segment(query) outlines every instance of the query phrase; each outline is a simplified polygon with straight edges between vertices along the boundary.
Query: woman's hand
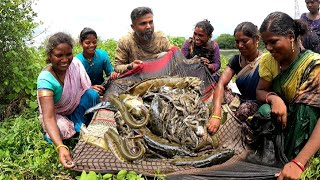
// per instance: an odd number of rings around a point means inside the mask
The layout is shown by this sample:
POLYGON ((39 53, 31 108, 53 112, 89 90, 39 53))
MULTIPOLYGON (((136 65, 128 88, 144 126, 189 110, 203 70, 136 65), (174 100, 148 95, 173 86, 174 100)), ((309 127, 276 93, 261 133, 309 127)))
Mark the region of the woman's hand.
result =
POLYGON ((220 122, 221 120, 217 118, 211 117, 211 119, 209 121, 207 126, 209 133, 212 133, 213 134, 217 132, 220 126, 220 122))
POLYGON ((113 71, 110 75, 110 78, 113 80, 117 79, 119 77, 120 73, 114 72, 113 71))
POLYGON ((290 162, 286 164, 281 171, 277 174, 275 175, 278 176, 277 180, 295 180, 300 178, 302 173, 302 171, 295 163, 291 162, 290 162))
POLYGON ((201 57, 200 59, 209 69, 214 70, 213 64, 210 64, 210 62, 207 58, 201 57))
POLYGON ((283 127, 286 127, 287 123, 287 108, 284 102, 280 97, 275 95, 274 95, 269 96, 269 97, 271 104, 271 110, 273 114, 277 117, 278 122, 282 124, 283 127))
POLYGON ((74 167, 74 163, 71 157, 69 150, 64 147, 60 147, 58 150, 59 156, 59 160, 62 165, 66 168, 70 168, 74 167))
POLYGON ((206 65, 208 65, 210 62, 207 58, 201 57, 200 56, 200 60, 206 65))
POLYGON ((103 95, 103 93, 105 90, 105 88, 101 85, 94 85, 90 87, 95 90, 100 94, 98 95, 103 95))

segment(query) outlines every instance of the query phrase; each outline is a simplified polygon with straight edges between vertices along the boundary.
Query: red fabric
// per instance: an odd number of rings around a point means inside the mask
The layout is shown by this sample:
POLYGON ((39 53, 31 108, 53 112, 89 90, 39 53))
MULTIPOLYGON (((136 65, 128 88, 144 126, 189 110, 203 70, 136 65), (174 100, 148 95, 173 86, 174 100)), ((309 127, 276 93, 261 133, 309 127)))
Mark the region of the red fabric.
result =
POLYGON ((154 61, 150 62, 144 62, 138 66, 122 75, 121 77, 124 77, 133 74, 148 73, 152 73, 160 70, 164 68, 172 58, 175 51, 180 50, 178 47, 174 46, 164 55, 164 56, 154 61))

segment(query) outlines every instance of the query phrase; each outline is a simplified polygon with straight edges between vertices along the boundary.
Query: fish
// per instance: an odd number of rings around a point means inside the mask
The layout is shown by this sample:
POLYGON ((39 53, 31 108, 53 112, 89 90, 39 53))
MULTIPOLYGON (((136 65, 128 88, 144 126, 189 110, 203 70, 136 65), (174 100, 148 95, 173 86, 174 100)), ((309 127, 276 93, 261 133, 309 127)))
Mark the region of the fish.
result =
POLYGON ((156 150, 161 152, 161 154, 166 154, 166 157, 173 157, 177 155, 180 156, 195 156, 195 153, 183 148, 182 146, 176 143, 171 143, 168 141, 155 135, 147 128, 142 128, 137 130, 140 132, 138 133, 143 134, 143 138, 146 144, 156 150))
POLYGON ((230 149, 225 149, 221 150, 215 150, 213 151, 209 154, 204 155, 195 157, 185 157, 177 158, 172 161, 173 164, 177 166, 191 166, 199 168, 211 166, 224 163, 232 157, 234 156, 235 152, 234 150, 230 149))
POLYGON ((114 128, 110 128, 105 132, 104 137, 104 139, 109 148, 118 159, 123 162, 131 162, 142 158, 146 151, 146 150, 142 142, 138 140, 134 141, 135 146, 133 147, 127 147, 133 143, 127 143, 127 141, 120 136, 114 128))
POLYGON ((105 101, 101 102, 94 106, 86 110, 84 114, 85 115, 96 112, 97 110, 102 109, 106 109, 111 111, 116 112, 119 110, 117 109, 116 108, 116 107, 112 105, 109 101, 105 101))

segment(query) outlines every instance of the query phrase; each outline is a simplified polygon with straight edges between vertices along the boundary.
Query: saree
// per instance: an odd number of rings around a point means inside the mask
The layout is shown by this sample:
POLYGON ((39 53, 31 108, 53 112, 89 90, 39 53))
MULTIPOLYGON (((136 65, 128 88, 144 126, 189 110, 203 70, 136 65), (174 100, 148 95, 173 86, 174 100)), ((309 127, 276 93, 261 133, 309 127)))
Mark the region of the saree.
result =
MULTIPOLYGON (((68 69, 67 69, 64 81, 63 91, 60 100, 56 103, 54 105, 56 116, 57 124, 59 128, 62 139, 67 139, 73 136, 76 132, 75 128, 80 130, 81 123, 79 124, 79 120, 76 119, 72 121, 69 120, 70 116, 72 119, 72 114, 77 108, 84 93, 89 89, 91 85, 91 81, 84 68, 80 61, 76 58, 74 58, 71 63, 68 69), (78 121, 78 122, 74 123, 74 121, 78 121)), ((42 110, 40 105, 39 110, 40 113, 39 118, 41 122, 43 128, 46 133, 46 128, 43 119, 42 110)), ((51 139, 50 138, 47 132, 46 134, 47 138, 51 139)), ((39 91, 38 93, 38 104, 39 102, 39 91)))
MULTIPOLYGON (((255 113, 258 108, 258 105, 256 101, 255 95, 255 91, 259 81, 259 71, 258 73, 260 58, 261 60, 262 55, 260 55, 253 61, 241 69, 237 75, 236 79, 236 83, 238 88, 241 93, 240 98, 240 102, 239 106, 235 112, 235 115, 239 120, 244 121, 255 113)), ((239 65, 240 63, 240 57, 242 56, 239 56, 239 65)))
POLYGON ((278 74, 272 82, 272 91, 282 98, 287 106, 288 115, 287 122, 287 126, 284 132, 285 139, 284 146, 284 152, 289 159, 294 158, 304 146, 308 140, 320 116, 320 55, 308 50, 300 53, 296 60, 286 69, 278 74))

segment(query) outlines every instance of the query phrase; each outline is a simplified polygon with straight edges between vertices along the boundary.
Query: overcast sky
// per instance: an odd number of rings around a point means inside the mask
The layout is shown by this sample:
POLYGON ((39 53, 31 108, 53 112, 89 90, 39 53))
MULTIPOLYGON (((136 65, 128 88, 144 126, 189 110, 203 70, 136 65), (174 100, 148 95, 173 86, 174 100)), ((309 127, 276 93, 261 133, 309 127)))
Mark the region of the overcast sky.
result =
MULTIPOLYGON (((44 0, 38 0, 33 9, 38 15, 37 21, 41 21, 43 25, 36 29, 35 35, 37 35, 36 42, 40 42, 48 36, 59 31, 63 31, 71 34, 74 38, 78 37, 81 30, 85 27, 90 27, 94 29, 102 40, 112 38, 117 40, 131 30, 130 23, 131 25, 130 14, 135 7, 146 6, 152 8, 154 15, 154 19, 155 29, 163 31, 166 35, 188 37, 192 35, 194 26, 197 22, 204 19, 208 19, 214 27, 213 38, 223 33, 233 34, 234 28, 240 23, 244 21, 251 21, 259 27, 266 16, 273 11, 284 11, 292 17, 295 17, 295 1, 293 0, 204 0, 114 0, 56 0, 52 1, 44 0), (45 33, 38 34, 46 29, 45 33)), ((304 0, 298 0, 300 14, 308 11, 305 4, 304 0)))

